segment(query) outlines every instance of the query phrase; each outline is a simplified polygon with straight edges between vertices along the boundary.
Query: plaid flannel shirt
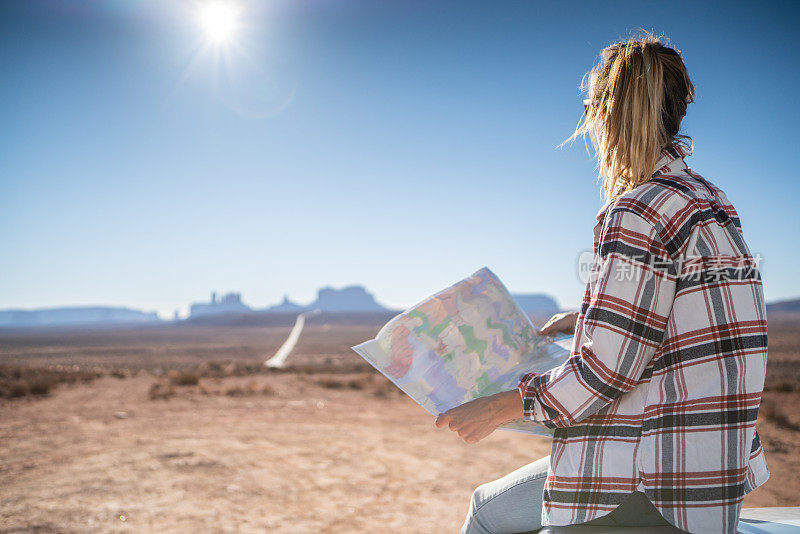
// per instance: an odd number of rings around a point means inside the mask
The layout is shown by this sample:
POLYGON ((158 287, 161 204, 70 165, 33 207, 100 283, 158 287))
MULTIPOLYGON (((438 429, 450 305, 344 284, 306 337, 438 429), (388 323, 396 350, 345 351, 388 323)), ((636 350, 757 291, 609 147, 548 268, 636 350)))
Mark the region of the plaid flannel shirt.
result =
POLYGON ((689 532, 735 533, 744 495, 765 482, 769 475, 755 425, 765 374, 767 350, 767 325, 758 263, 743 240, 738 215, 722 191, 689 169, 679 148, 664 149, 651 180, 607 204, 598 215, 594 244, 595 258, 577 322, 571 357, 562 365, 543 374, 531 373, 522 376, 519 385, 526 417, 554 428, 551 463, 544 490, 543 525, 565 525, 585 522, 609 513, 633 491, 643 491, 670 524, 689 532))

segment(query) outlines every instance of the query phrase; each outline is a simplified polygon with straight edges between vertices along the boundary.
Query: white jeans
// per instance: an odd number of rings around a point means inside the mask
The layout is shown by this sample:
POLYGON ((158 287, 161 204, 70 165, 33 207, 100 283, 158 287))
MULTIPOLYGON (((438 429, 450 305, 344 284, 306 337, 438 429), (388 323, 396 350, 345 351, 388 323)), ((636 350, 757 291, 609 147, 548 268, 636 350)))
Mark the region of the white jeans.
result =
MULTIPOLYGON (((551 458, 547 456, 523 467, 499 479, 479 486, 473 493, 469 511, 460 534, 516 534, 536 531, 542 527, 541 518, 544 485, 551 458)), ((634 492, 616 509, 609 514, 591 521, 586 524, 613 526, 652 526, 669 524, 642 492, 634 492)))

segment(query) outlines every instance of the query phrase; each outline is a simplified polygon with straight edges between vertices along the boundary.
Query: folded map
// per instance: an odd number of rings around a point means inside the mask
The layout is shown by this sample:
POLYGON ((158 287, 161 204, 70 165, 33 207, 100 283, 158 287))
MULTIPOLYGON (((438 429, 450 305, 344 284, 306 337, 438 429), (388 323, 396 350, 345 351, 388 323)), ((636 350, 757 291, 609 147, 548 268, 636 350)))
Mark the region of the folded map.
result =
MULTIPOLYGON (((430 413, 436 415, 473 399, 516 388, 520 375, 529 372, 544 372, 562 364, 569 355, 572 340, 571 336, 549 337, 537 336, 535 327, 498 278, 487 268, 482 268, 471 276, 434 295, 390 320, 373 339, 351 348, 430 413)), ((502 428, 536 434, 553 435, 551 430, 537 423, 520 419, 506 424, 502 428)))

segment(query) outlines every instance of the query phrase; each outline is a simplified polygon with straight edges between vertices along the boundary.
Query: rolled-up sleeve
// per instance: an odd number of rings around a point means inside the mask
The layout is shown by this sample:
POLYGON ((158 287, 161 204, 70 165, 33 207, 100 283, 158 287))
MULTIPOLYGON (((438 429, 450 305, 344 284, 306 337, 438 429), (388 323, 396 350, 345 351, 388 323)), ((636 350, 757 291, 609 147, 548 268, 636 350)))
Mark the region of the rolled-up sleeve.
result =
POLYGON ((571 426, 590 416, 636 386, 655 354, 663 339, 676 290, 676 269, 660 238, 655 226, 638 214, 625 209, 614 209, 609 213, 599 240, 582 310, 576 326, 576 342, 571 357, 560 366, 544 373, 527 373, 520 378, 518 388, 523 400, 525 419, 541 422, 551 428, 571 426))

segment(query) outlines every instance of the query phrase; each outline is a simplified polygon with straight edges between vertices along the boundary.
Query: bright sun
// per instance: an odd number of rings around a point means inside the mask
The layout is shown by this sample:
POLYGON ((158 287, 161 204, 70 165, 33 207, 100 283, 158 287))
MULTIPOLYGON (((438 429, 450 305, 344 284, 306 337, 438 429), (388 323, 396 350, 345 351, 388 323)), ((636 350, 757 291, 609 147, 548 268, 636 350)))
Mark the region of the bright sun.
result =
POLYGON ((230 41, 236 31, 238 23, 238 11, 235 5, 231 1, 217 0, 210 0, 201 7, 200 14, 200 23, 209 41, 217 45, 221 45, 230 41))

